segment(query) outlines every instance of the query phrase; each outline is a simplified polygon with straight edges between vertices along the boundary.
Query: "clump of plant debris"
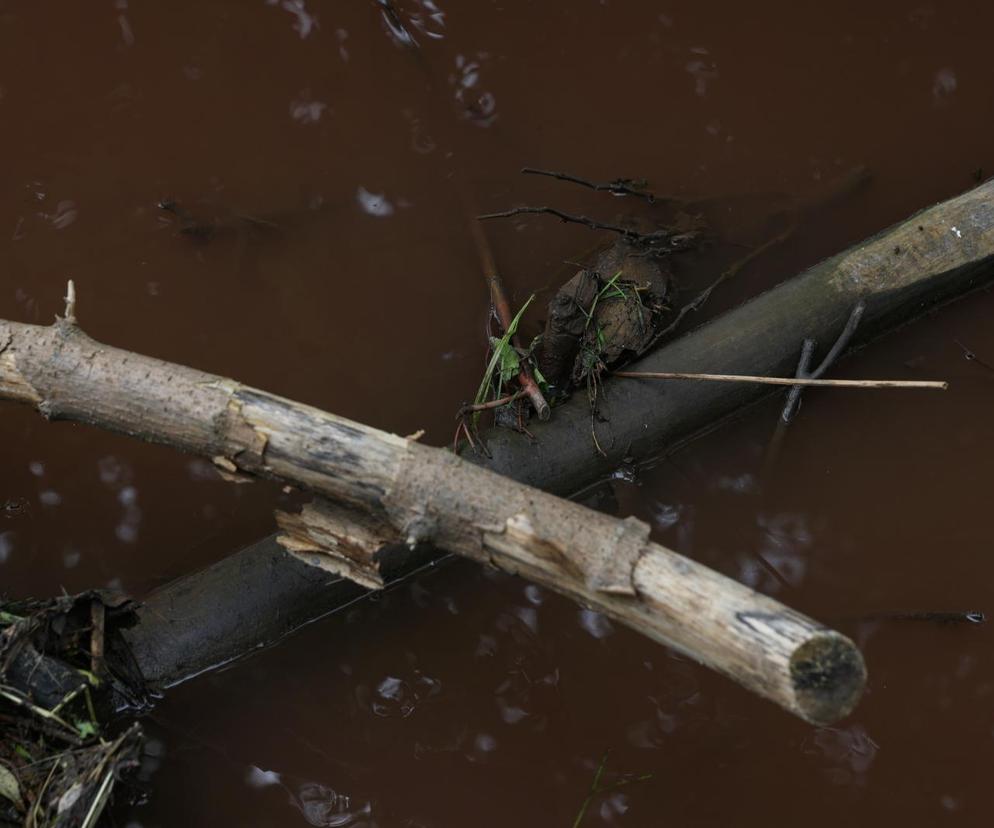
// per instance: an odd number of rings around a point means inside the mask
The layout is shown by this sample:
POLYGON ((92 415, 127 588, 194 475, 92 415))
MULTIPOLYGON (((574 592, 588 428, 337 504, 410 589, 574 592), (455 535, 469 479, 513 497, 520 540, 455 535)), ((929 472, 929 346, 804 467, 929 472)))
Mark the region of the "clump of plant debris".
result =
POLYGON ((645 256, 637 245, 620 240, 599 255, 592 266, 578 271, 556 294, 550 302, 545 328, 536 351, 536 362, 541 373, 552 387, 564 391, 596 381, 602 372, 624 360, 639 356, 650 346, 670 307, 672 288, 671 273, 664 259, 645 256))
MULTIPOLYGON (((556 292, 549 304, 543 332, 524 348, 518 340, 520 318, 535 298, 531 297, 512 319, 491 254, 480 232, 477 241, 491 293, 494 318, 502 324, 502 336, 489 335, 490 351, 484 375, 474 401, 460 409, 456 441, 464 433, 470 446, 487 450, 475 437, 478 420, 483 411, 492 411, 496 425, 511 427, 528 435, 527 422, 533 410, 544 420, 549 416, 548 402, 554 405, 578 389, 587 390, 593 418, 602 374, 645 353, 670 328, 677 315, 672 302, 676 293, 670 263, 671 255, 695 248, 704 232, 702 220, 671 207, 666 225, 631 217, 617 224, 566 213, 553 207, 519 207, 479 218, 504 218, 525 214, 550 214, 562 220, 617 235, 616 240, 583 266, 556 292)), ((622 178, 602 185, 569 175, 526 168, 523 172, 548 176, 619 196, 634 196, 652 205, 658 200, 639 183, 622 178)))
POLYGON ((147 701, 141 675, 119 630, 135 622, 134 603, 95 591, 43 601, 0 602, 0 825, 22 825, 28 828, 94 826, 109 802, 116 783, 139 764, 144 738, 139 725, 113 725, 115 712, 123 707, 142 707, 147 701))

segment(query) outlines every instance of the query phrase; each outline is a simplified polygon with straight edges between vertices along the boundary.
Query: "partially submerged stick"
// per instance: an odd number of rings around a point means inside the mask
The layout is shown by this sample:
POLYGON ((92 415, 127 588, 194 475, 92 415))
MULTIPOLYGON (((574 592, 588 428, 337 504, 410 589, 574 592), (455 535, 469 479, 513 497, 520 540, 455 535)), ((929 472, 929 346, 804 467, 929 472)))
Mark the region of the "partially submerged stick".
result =
MULTIPOLYGON (((829 259, 685 335, 663 345, 630 366, 628 370, 656 372, 706 372, 786 377, 794 373, 803 341, 809 338, 828 343, 836 340, 860 299, 866 306, 850 347, 857 347, 924 314, 937 305, 990 282, 994 276, 994 180, 932 207, 829 259)), ((632 382, 608 377, 598 401, 597 439, 607 456, 601 458, 591 447, 589 405, 582 394, 557 407, 551 421, 530 427, 535 440, 526 440, 506 429, 491 429, 483 435, 489 455, 465 454, 470 461, 546 490, 570 494, 613 472, 628 456, 642 460, 665 454, 769 393, 769 386, 742 382, 632 382)))
POLYGON ((615 371, 610 375, 624 378, 674 380, 692 380, 718 382, 740 382, 767 385, 783 386, 828 387, 874 389, 912 389, 947 390, 949 383, 941 381, 868 380, 822 379, 760 376, 754 375, 680 372, 622 371, 615 371))
POLYGON ((274 478, 299 485, 321 495, 299 515, 280 515, 289 548, 367 585, 383 583, 372 551, 394 539, 413 545, 426 542, 541 583, 689 655, 809 721, 828 724, 849 712, 860 697, 866 679, 862 656, 849 639, 720 574, 649 541, 649 526, 633 518, 622 521, 503 478, 450 454, 216 376, 96 343, 64 318, 48 328, 0 321, 0 397, 33 405, 47 417, 89 423, 209 457, 224 471, 274 478))

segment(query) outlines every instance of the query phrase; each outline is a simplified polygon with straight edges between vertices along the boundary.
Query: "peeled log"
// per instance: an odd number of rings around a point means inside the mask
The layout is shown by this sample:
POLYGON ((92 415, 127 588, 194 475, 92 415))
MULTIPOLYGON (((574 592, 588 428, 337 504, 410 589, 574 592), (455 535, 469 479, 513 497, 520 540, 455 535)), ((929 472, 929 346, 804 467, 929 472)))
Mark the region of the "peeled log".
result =
POLYGON ((809 721, 823 725, 846 715, 858 701, 866 681, 862 656, 849 639, 728 578, 649 541, 649 526, 632 518, 622 521, 517 483, 450 454, 204 372, 101 345, 69 321, 59 320, 50 328, 0 321, 0 397, 31 404, 47 417, 89 423, 209 457, 225 472, 258 475, 299 485, 321 496, 299 515, 280 518, 298 554, 322 556, 328 566, 369 584, 381 577, 372 553, 383 541, 402 540, 411 546, 425 542, 522 576, 564 594, 698 660, 809 721))

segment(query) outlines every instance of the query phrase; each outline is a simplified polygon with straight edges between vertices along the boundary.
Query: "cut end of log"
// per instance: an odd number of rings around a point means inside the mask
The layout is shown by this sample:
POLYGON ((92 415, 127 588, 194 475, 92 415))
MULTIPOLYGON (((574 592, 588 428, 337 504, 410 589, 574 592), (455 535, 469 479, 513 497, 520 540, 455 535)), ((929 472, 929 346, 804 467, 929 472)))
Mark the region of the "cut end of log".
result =
POLYGON ((867 672, 861 653, 850 639, 837 633, 826 631, 808 639, 795 650, 790 660, 790 673, 798 708, 806 720, 818 725, 827 725, 839 720, 851 712, 861 698, 866 682, 867 672))

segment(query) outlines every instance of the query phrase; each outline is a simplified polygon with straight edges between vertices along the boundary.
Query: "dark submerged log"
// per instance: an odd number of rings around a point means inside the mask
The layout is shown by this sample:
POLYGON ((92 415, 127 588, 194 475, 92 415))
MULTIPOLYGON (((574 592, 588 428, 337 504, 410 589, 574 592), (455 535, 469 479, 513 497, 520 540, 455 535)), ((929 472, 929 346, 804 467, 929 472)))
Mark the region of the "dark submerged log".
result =
MULTIPOLYGON (((298 559, 280 545, 273 534, 204 569, 182 577, 149 594, 138 611, 139 623, 123 633, 145 678, 152 687, 163 689, 273 643, 305 625, 346 606, 367 594, 368 590, 347 578, 338 576, 298 559)), ((380 552, 380 571, 388 585, 432 563, 442 553, 424 548, 411 550, 404 546, 392 546, 380 552)))
MULTIPOLYGON (((830 344, 840 334, 857 302, 865 301, 865 311, 850 345, 850 350, 924 314, 936 306, 990 282, 994 272, 994 181, 989 181, 968 192, 924 210, 905 221, 821 263, 625 367, 630 371, 683 372, 793 376, 805 338, 830 344)), ((492 429, 485 436, 490 456, 466 454, 470 461, 547 491, 568 495, 611 473, 629 456, 641 461, 667 452, 770 393, 767 387, 745 383, 729 385, 682 381, 673 382, 607 378, 598 411, 605 421, 594 423, 603 457, 593 447, 589 406, 583 394, 556 408, 551 422, 530 424, 534 442, 508 430, 492 429)))

